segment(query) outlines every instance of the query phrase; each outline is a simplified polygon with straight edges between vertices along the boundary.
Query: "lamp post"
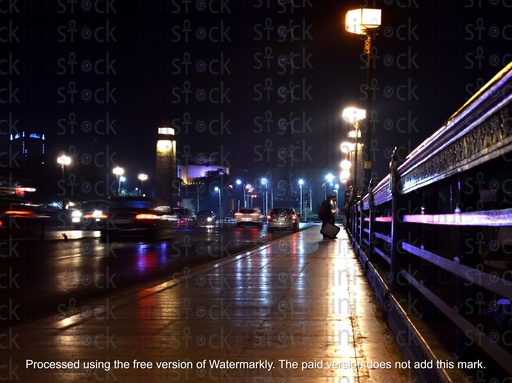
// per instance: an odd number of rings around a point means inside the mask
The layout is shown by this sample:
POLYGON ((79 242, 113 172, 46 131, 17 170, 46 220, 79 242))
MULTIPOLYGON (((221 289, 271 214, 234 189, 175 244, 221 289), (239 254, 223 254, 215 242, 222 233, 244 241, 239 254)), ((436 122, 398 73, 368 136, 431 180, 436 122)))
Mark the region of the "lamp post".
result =
POLYGON ((344 109, 342 115, 343 119, 353 124, 356 132, 355 137, 355 145, 354 168, 354 184, 353 186, 354 198, 357 198, 358 180, 358 168, 357 164, 358 150, 358 139, 359 121, 366 117, 366 110, 353 107, 349 107, 344 109))
POLYGON ((119 195, 120 191, 120 185, 121 181, 120 178, 124 173, 124 169, 120 167, 115 167, 113 170, 113 174, 116 176, 118 183, 117 195, 119 195))
POLYGON ((219 187, 215 187, 214 190, 219 193, 218 194, 219 212, 219 226, 222 221, 222 204, 221 189, 219 187))
POLYGON ((266 187, 265 188, 265 193, 263 199, 264 197, 263 209, 265 216, 268 214, 268 182, 266 178, 262 178, 261 181, 262 186, 266 187))
MULTIPOLYGON (((346 15, 345 28, 347 32, 365 36, 364 48, 364 52, 367 56, 367 63, 366 84, 365 89, 367 93, 367 108, 368 114, 371 118, 371 104, 372 98, 371 73, 372 66, 371 62, 372 38, 374 37, 375 31, 381 26, 381 9, 371 8, 361 8, 348 11, 346 15)), ((371 134, 371 129, 369 119, 368 121, 365 140, 367 155, 367 160, 363 162, 363 175, 366 170, 368 177, 365 178, 371 178, 372 163, 370 154, 371 134)))
POLYGON ((252 194, 253 188, 251 184, 246 184, 244 188, 244 207, 247 207, 247 204, 249 204, 251 208, 252 206, 252 194), (248 193, 251 193, 247 195, 250 196, 249 203, 245 204, 246 199, 246 195, 245 193, 246 189, 248 193))
POLYGON ((334 179, 335 178, 333 174, 330 173, 325 176, 326 183, 325 181, 324 185, 324 189, 325 199, 327 199, 327 183, 332 184, 332 183, 334 179))
POLYGON ((65 179, 65 166, 67 166, 71 164, 71 158, 66 155, 63 154, 57 158, 57 163, 61 165, 62 177, 63 182, 65 179))
MULTIPOLYGON (((64 154, 57 158, 57 163, 61 165, 62 181, 62 186, 64 189, 65 194, 66 194, 65 177, 65 166, 67 166, 71 164, 71 158, 64 154)), ((62 208, 65 208, 65 198, 63 198, 62 204, 62 208)))
POLYGON ((299 187, 299 199, 300 197, 299 204, 299 209, 301 220, 304 215, 303 212, 303 189, 304 181, 303 179, 299 179, 298 181, 299 187))
MULTIPOLYGON (((119 190, 118 194, 122 194, 122 190, 123 190, 121 186, 122 184, 126 182, 126 177, 124 176, 120 176, 119 179, 119 190)), ((126 185, 125 183, 125 187, 126 189, 126 185)))
POLYGON ((148 179, 148 175, 143 173, 142 173, 138 175, 138 178, 141 182, 141 193, 140 191, 141 196, 144 196, 143 190, 144 182, 148 179))

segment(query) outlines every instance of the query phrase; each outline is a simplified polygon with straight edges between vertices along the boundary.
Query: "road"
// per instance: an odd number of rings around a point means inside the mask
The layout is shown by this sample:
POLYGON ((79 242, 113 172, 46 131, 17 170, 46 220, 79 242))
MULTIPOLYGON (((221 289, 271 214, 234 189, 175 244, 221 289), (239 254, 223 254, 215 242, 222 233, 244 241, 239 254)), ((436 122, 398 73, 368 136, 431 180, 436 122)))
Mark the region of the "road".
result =
POLYGON ((250 228, 236 228, 230 225, 220 228, 196 228, 176 230, 172 240, 151 243, 131 242, 101 243, 97 237, 75 231, 66 231, 69 240, 64 239, 40 241, 5 241, 0 246, 0 327, 16 325, 31 319, 61 312, 65 313, 81 306, 89 300, 111 295, 129 288, 176 278, 204 264, 261 246, 291 232, 266 233, 266 229, 250 228))

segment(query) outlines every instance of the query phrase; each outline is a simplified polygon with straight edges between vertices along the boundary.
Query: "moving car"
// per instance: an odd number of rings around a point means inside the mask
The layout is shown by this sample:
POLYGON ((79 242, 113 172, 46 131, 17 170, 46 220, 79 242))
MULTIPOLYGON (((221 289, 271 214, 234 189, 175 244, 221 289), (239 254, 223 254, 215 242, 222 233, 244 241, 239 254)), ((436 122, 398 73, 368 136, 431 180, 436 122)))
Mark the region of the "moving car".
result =
POLYGON ((272 233, 276 229, 289 229, 296 233, 299 229, 299 216, 293 208, 278 207, 272 209, 267 217, 267 225, 268 231, 272 233))
POLYGON ((0 198, 0 238, 19 238, 38 237, 44 234, 45 225, 48 221, 49 215, 41 205, 35 204, 28 201, 6 198, 0 198))
POLYGON ((254 207, 241 208, 238 212, 235 213, 235 218, 237 227, 244 226, 254 226, 263 227, 264 221, 264 216, 259 208, 254 207))
POLYGON ((202 226, 206 226, 215 225, 217 220, 217 219, 216 215, 211 211, 203 210, 196 213, 196 217, 198 225, 202 226))
POLYGON ((89 200, 81 203, 79 207, 72 210, 71 216, 73 228, 88 230, 98 230, 104 227, 107 219, 109 209, 112 204, 111 200, 89 200))
POLYGON ((104 241, 113 241, 121 239, 134 240, 144 240, 151 241, 156 240, 169 239, 173 237, 172 210, 163 202, 149 197, 133 196, 112 198, 107 214, 106 220, 104 226, 101 230, 101 239, 104 241))
POLYGON ((172 218, 174 225, 180 227, 194 227, 197 223, 196 216, 190 209, 181 207, 173 207, 172 210, 173 217, 172 218))

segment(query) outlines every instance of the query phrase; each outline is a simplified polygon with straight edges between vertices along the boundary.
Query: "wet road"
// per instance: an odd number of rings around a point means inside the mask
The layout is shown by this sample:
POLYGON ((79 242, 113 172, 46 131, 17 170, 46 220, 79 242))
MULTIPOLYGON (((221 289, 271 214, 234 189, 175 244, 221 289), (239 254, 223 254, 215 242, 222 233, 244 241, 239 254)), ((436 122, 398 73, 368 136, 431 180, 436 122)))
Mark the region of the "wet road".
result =
MULTIPOLYGON (((199 266, 260 246, 290 232, 267 234, 266 229, 225 227, 225 228, 200 228, 177 230, 172 240, 151 243, 135 242, 101 243, 98 238, 85 238, 77 240, 36 241, 30 242, 16 241, 4 242, 0 249, 1 258, 0 269, 0 301, 4 303, 0 307, 0 326, 18 324, 24 321, 47 315, 64 312, 79 306, 88 300, 112 294, 131 287, 177 278, 199 266)), ((68 233, 68 237, 72 239, 72 233, 68 233)))

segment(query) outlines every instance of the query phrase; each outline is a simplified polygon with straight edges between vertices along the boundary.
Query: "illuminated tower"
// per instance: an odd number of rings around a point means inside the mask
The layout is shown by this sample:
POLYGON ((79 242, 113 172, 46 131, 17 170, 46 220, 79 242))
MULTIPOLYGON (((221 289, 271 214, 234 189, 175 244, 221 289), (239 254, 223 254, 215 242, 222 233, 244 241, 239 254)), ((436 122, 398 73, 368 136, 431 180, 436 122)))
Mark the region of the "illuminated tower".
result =
POLYGON ((158 139, 156 147, 156 166, 155 189, 155 196, 168 202, 172 206, 176 206, 179 193, 179 187, 177 178, 176 155, 176 142, 174 139, 174 129, 169 127, 158 127, 158 139))

